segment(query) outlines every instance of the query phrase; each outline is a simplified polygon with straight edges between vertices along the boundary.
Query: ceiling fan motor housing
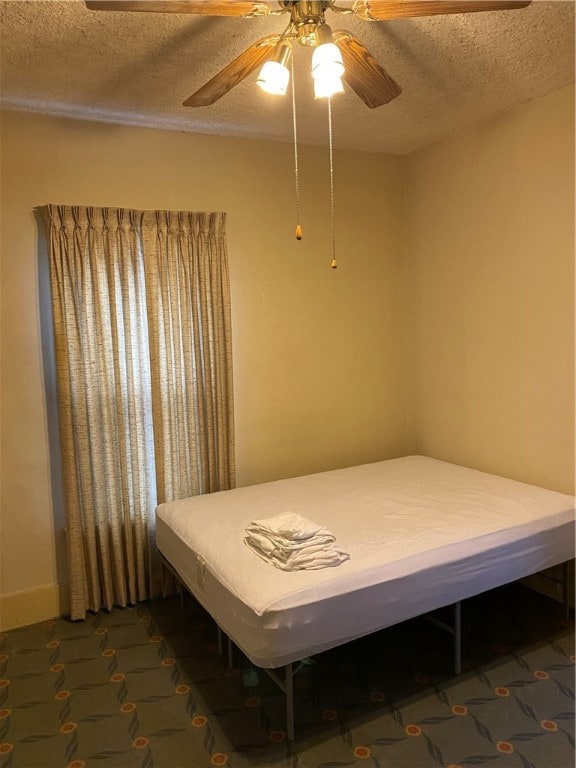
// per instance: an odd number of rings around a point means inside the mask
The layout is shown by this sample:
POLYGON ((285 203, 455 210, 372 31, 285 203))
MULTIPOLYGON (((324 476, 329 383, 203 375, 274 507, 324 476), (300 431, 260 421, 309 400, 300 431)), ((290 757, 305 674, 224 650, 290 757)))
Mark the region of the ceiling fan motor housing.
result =
POLYGON ((285 7, 290 9, 291 18, 291 22, 297 33, 297 39, 300 44, 311 47, 315 47, 318 43, 316 33, 319 26, 325 24, 324 12, 330 4, 328 0, 284 0, 285 7))

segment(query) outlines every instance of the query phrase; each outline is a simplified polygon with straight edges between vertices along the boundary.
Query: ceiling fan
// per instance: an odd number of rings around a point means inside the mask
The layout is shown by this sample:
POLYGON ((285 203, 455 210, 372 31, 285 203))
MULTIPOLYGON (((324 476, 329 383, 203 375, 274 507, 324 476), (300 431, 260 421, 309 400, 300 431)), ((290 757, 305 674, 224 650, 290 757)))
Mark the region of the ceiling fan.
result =
MULTIPOLYGON (((89 10, 186 13, 206 16, 251 17, 289 15, 288 24, 284 32, 267 36, 258 40, 194 93, 184 102, 185 106, 195 107, 212 105, 262 64, 273 62, 286 70, 285 65, 290 54, 292 40, 315 49, 315 53, 327 44, 337 48, 338 70, 344 80, 368 107, 375 108, 391 101, 401 93, 401 87, 386 72, 362 43, 348 31, 343 29, 332 31, 325 21, 326 11, 341 15, 349 14, 366 21, 380 21, 411 17, 516 9, 528 6, 531 0, 357 0, 340 5, 334 0, 84 0, 89 10)), ((316 95, 329 96, 342 89, 340 77, 336 77, 335 90, 317 89, 316 95)), ((269 92, 282 93, 279 85, 273 90, 259 77, 260 86, 269 92)), ((329 61, 328 70, 335 65, 335 61, 329 61)))

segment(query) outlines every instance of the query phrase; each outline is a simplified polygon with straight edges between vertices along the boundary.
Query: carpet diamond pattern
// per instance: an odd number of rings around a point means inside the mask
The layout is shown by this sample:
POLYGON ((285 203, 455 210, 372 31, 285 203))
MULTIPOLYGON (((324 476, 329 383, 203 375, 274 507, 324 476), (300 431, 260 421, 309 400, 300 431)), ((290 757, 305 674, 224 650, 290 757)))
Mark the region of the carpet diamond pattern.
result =
POLYGON ((295 680, 296 742, 286 741, 284 697, 271 680, 236 651, 233 668, 218 653, 214 623, 190 597, 182 609, 176 597, 95 615, 78 624, 60 618, 0 635, 0 766, 6 768, 210 768, 214 766, 276 768, 343 768, 347 766, 378 768, 571 768, 574 764, 574 625, 562 620, 559 605, 519 585, 512 585, 464 602, 464 670, 458 678, 451 673, 451 638, 421 617, 318 656, 302 669, 295 680))

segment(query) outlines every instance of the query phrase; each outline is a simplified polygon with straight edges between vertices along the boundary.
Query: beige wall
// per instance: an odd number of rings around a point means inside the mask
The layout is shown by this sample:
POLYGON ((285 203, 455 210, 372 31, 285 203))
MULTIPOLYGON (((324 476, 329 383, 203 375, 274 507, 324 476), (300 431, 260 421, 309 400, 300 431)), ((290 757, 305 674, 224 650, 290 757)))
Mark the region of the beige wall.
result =
POLYGON ((48 361, 51 335, 45 254, 32 209, 47 202, 135 207, 227 211, 233 311, 238 481, 241 485, 417 452, 563 491, 574 490, 574 189, 573 92, 566 89, 448 139, 405 159, 349 152, 336 154, 338 271, 331 271, 326 149, 306 148, 301 151, 304 241, 294 240, 292 153, 290 146, 86 123, 7 113, 3 115, 1 159, 2 423, 0 622, 4 626, 30 623, 59 613, 64 601, 63 519, 58 484, 53 482, 55 393, 48 361))
POLYGON ((409 426, 411 450, 565 492, 574 491, 574 91, 567 88, 410 156, 407 163, 407 230, 409 333, 409 426))
POLYGON ((44 370, 51 334, 49 321, 39 308, 49 306, 44 255, 33 210, 44 203, 226 211, 233 307, 235 394, 238 484, 246 484, 402 455, 406 452, 403 214, 403 163, 399 157, 336 153, 337 237, 339 269, 331 271, 327 149, 303 148, 300 159, 304 240, 295 242, 292 149, 289 145, 207 137, 7 113, 3 114, 1 155, 2 425, 0 620, 4 627, 27 623, 57 614, 62 602, 57 584, 65 582, 62 511, 58 485, 51 482, 51 461, 56 455, 52 417, 55 394, 51 373, 46 394, 44 370))

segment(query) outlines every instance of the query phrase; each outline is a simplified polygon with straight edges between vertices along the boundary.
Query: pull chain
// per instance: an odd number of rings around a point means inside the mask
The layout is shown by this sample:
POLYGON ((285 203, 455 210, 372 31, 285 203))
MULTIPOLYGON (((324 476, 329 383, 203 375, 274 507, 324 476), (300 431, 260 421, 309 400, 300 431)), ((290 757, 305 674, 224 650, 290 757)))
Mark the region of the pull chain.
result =
POLYGON ((337 269, 335 242, 335 216, 334 193, 334 177, 333 154, 332 116, 331 103, 331 98, 328 98, 328 113, 329 135, 330 178, 330 192, 331 214, 332 257, 331 268, 337 269))
POLYGON ((295 87, 294 66, 294 58, 292 55, 291 60, 291 73, 292 95, 293 130, 294 152, 295 186, 296 218, 297 218, 296 233, 296 239, 300 241, 302 238, 302 228, 300 222, 300 201, 299 178, 298 148, 297 139, 297 128, 296 105, 295 87))

